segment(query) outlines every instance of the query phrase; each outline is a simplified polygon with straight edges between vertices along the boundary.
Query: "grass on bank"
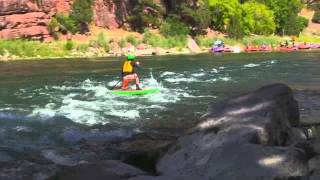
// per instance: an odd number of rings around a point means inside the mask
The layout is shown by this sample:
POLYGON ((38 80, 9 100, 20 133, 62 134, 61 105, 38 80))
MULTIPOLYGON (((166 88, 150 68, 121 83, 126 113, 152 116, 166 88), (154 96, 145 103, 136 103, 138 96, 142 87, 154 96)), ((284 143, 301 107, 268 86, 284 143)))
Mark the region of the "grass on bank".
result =
POLYGON ((187 39, 186 36, 175 36, 167 37, 167 38, 161 35, 152 33, 148 30, 144 32, 143 37, 143 43, 148 44, 154 47, 169 48, 182 48, 186 47, 187 43, 187 39))
MULTIPOLYGON (((37 57, 46 58, 59 57, 98 56, 102 56, 109 52, 111 48, 110 46, 113 40, 109 40, 105 34, 101 33, 87 42, 83 43, 71 41, 55 41, 47 43, 37 41, 19 40, 0 40, 0 56, 12 55, 17 56, 20 58, 39 58, 37 57)), ((181 49, 186 47, 187 43, 187 38, 184 36, 180 36, 166 37, 146 31, 143 35, 143 39, 140 39, 133 36, 128 36, 121 39, 118 43, 121 48, 125 47, 128 42, 136 46, 143 43, 156 47, 167 48, 174 48, 181 49)), ((290 37, 268 36, 252 36, 246 37, 241 40, 239 40, 223 37, 210 38, 203 36, 197 36, 196 40, 200 47, 205 48, 211 47, 214 41, 219 39, 223 40, 226 44, 231 46, 240 45, 256 45, 269 44, 274 47, 279 45, 280 42, 286 39, 290 39, 290 37)), ((320 43, 320 36, 300 35, 296 40, 297 42, 320 43)))
POLYGON ((22 57, 63 57, 68 55, 69 51, 68 50, 63 47, 65 47, 65 43, 61 42, 48 43, 44 43, 37 41, 17 40, 0 40, 0 55, 4 55, 8 53, 11 55, 22 57))

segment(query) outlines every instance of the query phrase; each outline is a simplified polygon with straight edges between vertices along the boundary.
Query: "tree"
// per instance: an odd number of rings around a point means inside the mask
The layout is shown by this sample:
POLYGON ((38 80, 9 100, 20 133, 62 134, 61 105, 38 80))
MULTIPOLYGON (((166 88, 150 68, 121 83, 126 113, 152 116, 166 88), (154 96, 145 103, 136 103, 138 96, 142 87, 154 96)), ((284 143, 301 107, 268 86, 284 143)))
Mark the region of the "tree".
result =
POLYGON ((185 23, 181 22, 181 20, 177 17, 173 16, 175 17, 170 17, 166 19, 166 21, 162 24, 160 28, 160 32, 165 36, 168 37, 183 36, 185 37, 190 31, 188 27, 185 23))
POLYGON ((290 32, 294 31, 295 27, 294 26, 299 23, 298 13, 299 13, 302 7, 302 4, 300 0, 263 0, 268 7, 273 11, 275 16, 276 30, 277 33, 282 35, 286 35, 290 32))
POLYGON ((312 19, 312 22, 316 23, 320 23, 320 10, 319 10, 317 11, 316 11, 312 19))
POLYGON ((213 24, 217 30, 224 31, 225 31, 228 26, 230 23, 231 18, 234 18, 237 14, 240 8, 240 4, 238 0, 208 0, 208 4, 213 15, 213 24))
POLYGON ((92 7, 93 3, 93 0, 75 0, 72 6, 72 10, 70 16, 77 24, 79 27, 80 33, 85 33, 89 31, 88 24, 91 23, 93 15, 93 11, 92 7))
POLYGON ((248 2, 241 5, 242 11, 243 24, 244 32, 247 35, 251 34, 251 33, 259 35, 269 35, 274 33, 276 26, 274 20, 274 16, 272 11, 266 6, 264 4, 252 2, 248 2))
POLYGON ((228 25, 227 30, 226 30, 229 37, 232 38, 240 39, 244 37, 245 34, 242 21, 240 20, 242 19, 238 17, 240 16, 235 15, 230 18, 230 21, 228 25))
POLYGON ((208 4, 204 2, 205 3, 202 3, 198 6, 189 6, 188 4, 184 3, 181 7, 181 17, 185 23, 186 23, 191 26, 191 31, 193 35, 203 34, 201 33, 205 32, 203 31, 212 25, 213 16, 212 11, 210 11, 208 4))
POLYGON ((132 14, 129 18, 129 21, 135 30, 140 31, 138 32, 143 32, 144 28, 152 26, 159 27, 160 27, 165 12, 163 8, 157 4, 154 3, 153 0, 138 0, 137 4, 134 8, 132 14))

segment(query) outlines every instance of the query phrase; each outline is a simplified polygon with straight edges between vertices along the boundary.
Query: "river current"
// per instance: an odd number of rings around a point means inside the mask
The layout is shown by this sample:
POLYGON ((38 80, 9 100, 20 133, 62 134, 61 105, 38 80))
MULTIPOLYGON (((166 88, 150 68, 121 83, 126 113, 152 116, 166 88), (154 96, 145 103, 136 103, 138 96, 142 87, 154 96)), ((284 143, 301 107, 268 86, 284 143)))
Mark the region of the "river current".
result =
POLYGON ((320 104, 320 52, 295 52, 293 53, 267 53, 231 54, 215 55, 209 54, 186 56, 138 57, 144 68, 139 70, 142 82, 142 87, 149 88, 160 88, 160 93, 141 96, 120 96, 110 93, 110 89, 119 81, 121 58, 78 59, 66 60, 17 61, 0 63, 0 126, 1 142, 13 143, 23 136, 33 143, 47 143, 64 129, 72 126, 79 126, 90 131, 98 126, 108 127, 105 133, 110 132, 110 136, 123 135, 118 129, 129 129, 138 132, 148 129, 156 130, 167 129, 180 129, 197 120, 206 110, 209 103, 217 103, 224 99, 254 90, 264 85, 275 83, 285 83, 293 89, 300 106, 302 120, 307 123, 318 123, 320 104), (52 119, 62 119, 60 123, 50 124, 52 119))

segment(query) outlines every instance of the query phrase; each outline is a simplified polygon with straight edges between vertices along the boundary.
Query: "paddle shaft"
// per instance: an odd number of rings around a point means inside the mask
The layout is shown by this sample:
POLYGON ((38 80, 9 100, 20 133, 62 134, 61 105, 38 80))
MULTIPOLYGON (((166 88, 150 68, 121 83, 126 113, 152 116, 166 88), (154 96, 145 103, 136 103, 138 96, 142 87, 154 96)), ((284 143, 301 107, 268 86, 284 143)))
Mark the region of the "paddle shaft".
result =
POLYGON ((113 90, 121 81, 120 79, 113 88, 110 89, 113 90))

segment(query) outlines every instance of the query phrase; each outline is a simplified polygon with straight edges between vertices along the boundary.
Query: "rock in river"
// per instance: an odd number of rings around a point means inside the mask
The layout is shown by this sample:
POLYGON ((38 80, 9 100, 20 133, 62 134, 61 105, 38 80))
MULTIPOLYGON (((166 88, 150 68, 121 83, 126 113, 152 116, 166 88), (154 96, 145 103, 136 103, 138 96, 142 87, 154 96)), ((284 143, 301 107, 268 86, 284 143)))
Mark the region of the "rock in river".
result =
POLYGON ((202 179, 234 180, 243 179, 250 180, 273 179, 281 178, 286 179, 294 177, 305 177, 308 173, 307 156, 303 149, 294 146, 297 142, 301 142, 305 141, 305 136, 295 127, 299 125, 299 110, 297 101, 294 99, 292 91, 288 86, 281 84, 274 84, 260 88, 256 91, 236 97, 215 105, 210 106, 207 113, 202 117, 200 122, 195 127, 191 129, 190 134, 180 138, 176 144, 163 156, 157 164, 157 171, 162 176, 196 176, 202 179))

